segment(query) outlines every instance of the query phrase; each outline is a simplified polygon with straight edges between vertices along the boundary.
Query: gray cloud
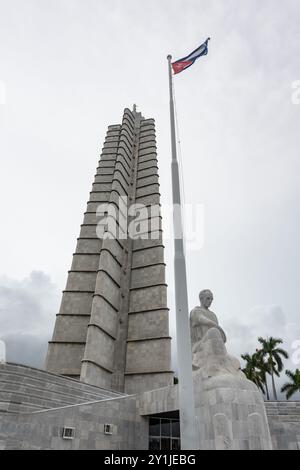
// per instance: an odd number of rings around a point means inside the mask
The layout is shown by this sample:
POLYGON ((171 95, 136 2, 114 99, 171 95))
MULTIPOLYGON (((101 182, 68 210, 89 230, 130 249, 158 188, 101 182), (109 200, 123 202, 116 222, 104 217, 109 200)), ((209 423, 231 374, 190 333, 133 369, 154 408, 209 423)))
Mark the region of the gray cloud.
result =
POLYGON ((47 344, 51 336, 59 299, 59 292, 56 286, 51 282, 50 277, 42 272, 33 271, 29 277, 22 280, 16 280, 5 277, 0 277, 0 339, 6 342, 7 357, 7 361, 21 363, 39 367, 43 367, 47 344))

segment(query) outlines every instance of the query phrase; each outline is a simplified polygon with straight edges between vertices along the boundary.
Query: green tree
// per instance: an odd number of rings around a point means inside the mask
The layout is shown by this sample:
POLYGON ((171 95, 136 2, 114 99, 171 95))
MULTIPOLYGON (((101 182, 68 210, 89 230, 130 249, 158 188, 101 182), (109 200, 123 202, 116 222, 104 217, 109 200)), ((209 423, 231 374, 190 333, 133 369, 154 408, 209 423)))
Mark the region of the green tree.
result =
POLYGON ((289 400, 295 393, 300 392, 300 370, 296 369, 294 373, 289 370, 286 370, 285 373, 289 378, 292 381, 290 382, 285 383, 281 389, 282 392, 286 392, 286 399, 289 400))
POLYGON ((259 337, 258 340, 262 347, 258 352, 265 361, 269 369, 272 381, 273 396, 276 401, 277 399, 277 394, 275 384, 275 375, 279 376, 281 371, 283 370, 283 362, 282 358, 286 359, 289 357, 287 352, 283 349, 277 346, 283 343, 282 339, 272 337, 266 338, 259 337))
POLYGON ((260 368, 261 364, 261 359, 257 353, 251 355, 247 353, 241 355, 242 359, 246 362, 246 366, 242 370, 248 379, 255 383, 258 388, 265 394, 267 390, 265 387, 266 386, 265 379, 265 375, 260 368))
POLYGON ((267 398, 267 400, 270 400, 269 389, 268 385, 267 374, 271 374, 271 372, 269 364, 265 361, 260 349, 259 351, 257 348, 255 355, 256 361, 256 367, 260 370, 265 389, 267 398))

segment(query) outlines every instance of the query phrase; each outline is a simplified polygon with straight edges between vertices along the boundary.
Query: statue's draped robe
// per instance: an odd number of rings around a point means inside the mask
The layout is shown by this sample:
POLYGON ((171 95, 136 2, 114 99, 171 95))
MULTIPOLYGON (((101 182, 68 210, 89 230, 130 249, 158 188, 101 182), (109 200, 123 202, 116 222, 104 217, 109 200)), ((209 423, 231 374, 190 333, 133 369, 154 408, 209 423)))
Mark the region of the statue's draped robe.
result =
POLYGON ((228 354, 225 345, 226 337, 219 325, 217 318, 214 313, 202 307, 195 307, 191 313, 190 319, 193 360, 195 399, 195 410, 199 427, 199 449, 271 449, 272 445, 268 425, 264 403, 262 395, 254 383, 249 381, 241 370, 239 360, 228 354))

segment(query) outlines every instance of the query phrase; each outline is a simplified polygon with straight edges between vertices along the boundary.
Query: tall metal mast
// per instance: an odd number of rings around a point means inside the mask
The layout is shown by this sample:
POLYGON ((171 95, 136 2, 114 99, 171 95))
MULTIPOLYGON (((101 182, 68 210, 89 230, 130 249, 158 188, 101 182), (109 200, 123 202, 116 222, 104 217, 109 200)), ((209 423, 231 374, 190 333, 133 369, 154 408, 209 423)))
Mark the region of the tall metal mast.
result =
POLYGON ((175 272, 176 325, 177 335, 177 350, 178 364, 179 386, 179 398, 181 441, 181 448, 185 450, 198 449, 199 446, 197 436, 193 384, 191 343, 189 321, 188 297, 187 290, 186 267, 183 239, 182 209, 180 191, 179 171, 177 155, 174 104, 173 91, 172 67, 171 62, 172 56, 168 55, 170 102, 171 145, 172 151, 172 179, 173 201, 174 244, 175 252, 174 264, 175 272))

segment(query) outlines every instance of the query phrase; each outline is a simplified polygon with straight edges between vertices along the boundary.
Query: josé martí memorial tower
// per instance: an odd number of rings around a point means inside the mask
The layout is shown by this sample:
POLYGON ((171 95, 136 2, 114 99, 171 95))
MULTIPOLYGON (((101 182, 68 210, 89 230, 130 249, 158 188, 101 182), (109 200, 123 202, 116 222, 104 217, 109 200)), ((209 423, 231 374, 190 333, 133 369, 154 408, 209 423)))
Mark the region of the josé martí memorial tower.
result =
POLYGON ((86 383, 128 393, 158 388, 172 384, 173 376, 171 369, 171 339, 169 335, 169 312, 167 306, 167 288, 165 281, 164 247, 162 243, 161 217, 159 211, 153 217, 153 205, 159 208, 160 202, 158 168, 154 119, 144 119, 140 113, 125 109, 122 124, 109 126, 80 233, 55 327, 47 358, 47 371, 79 379, 86 383), (138 208, 143 205, 145 217, 136 224, 132 210, 133 205, 138 208), (99 216, 99 205, 107 226, 104 235, 100 233, 103 220, 99 216), (137 239, 129 235, 129 223, 133 228, 140 229, 140 233, 135 232, 137 239), (117 233, 109 227, 117 228, 117 233))
MULTIPOLYGON (((125 109, 121 124, 109 126, 81 228, 52 338, 49 344, 45 370, 14 363, 0 363, 0 449, 34 449, 179 450, 181 445, 178 390, 171 367, 171 339, 169 335, 169 315, 165 277, 164 251, 160 210, 160 193, 154 119, 144 119, 134 106, 133 111, 125 109)), ((200 296, 201 305, 194 308, 191 315, 191 329, 193 336, 193 375, 198 449, 297 449, 300 432, 300 403, 273 402, 265 404, 258 389, 243 376, 235 359, 228 355, 215 314, 208 309, 212 299, 210 291, 205 290, 200 296), (212 327, 202 328, 201 322, 208 314, 212 327)))

